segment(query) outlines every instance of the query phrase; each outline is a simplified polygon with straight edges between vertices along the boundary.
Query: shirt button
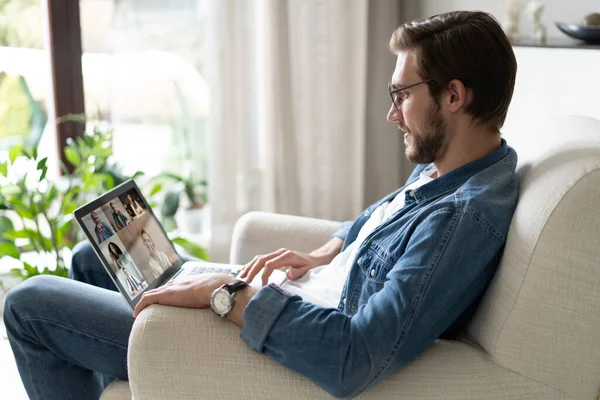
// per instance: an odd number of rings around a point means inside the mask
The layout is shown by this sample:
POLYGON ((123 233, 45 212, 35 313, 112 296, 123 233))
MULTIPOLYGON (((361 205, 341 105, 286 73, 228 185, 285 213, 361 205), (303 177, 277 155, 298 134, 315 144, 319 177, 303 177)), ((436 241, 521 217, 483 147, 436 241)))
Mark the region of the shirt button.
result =
POLYGON ((410 190, 409 192, 409 196, 412 197, 414 197, 414 190, 410 190))
POLYGON ((369 216, 369 210, 367 210, 364 212, 364 216, 367 216, 365 217, 369 216))
POLYGON ((373 277, 374 277, 376 273, 376 270, 374 269, 372 269, 370 274, 372 278, 373 277))

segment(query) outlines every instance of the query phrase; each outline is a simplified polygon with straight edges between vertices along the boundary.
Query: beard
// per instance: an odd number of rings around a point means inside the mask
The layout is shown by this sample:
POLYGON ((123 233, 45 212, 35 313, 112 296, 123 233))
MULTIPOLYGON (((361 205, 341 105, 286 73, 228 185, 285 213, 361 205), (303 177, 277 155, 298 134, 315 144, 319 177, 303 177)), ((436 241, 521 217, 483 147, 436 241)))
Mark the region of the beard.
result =
MULTIPOLYGON (((447 150, 446 133, 446 123, 439 107, 435 102, 432 102, 425 117, 426 125, 420 132, 410 132, 408 139, 412 139, 412 143, 406 143, 405 154, 408 160, 416 164, 428 164, 441 159, 447 150)), ((405 126, 400 126, 401 129, 406 132, 405 126)))

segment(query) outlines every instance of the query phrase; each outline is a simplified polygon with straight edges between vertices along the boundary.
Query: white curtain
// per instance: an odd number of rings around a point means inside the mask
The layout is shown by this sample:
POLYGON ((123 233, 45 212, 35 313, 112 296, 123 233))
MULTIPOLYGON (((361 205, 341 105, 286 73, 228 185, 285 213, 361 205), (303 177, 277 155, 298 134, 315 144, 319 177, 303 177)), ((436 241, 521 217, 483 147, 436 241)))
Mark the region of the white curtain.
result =
POLYGON ((336 220, 354 219, 367 204, 399 186, 407 172, 402 163, 403 149, 396 128, 385 122, 385 116, 389 103, 386 84, 394 67, 394 59, 387 49, 387 42, 399 19, 397 0, 370 2, 361 0, 220 0, 208 2, 206 45, 206 75, 211 94, 208 127, 210 146, 209 182, 210 186, 212 254, 215 260, 226 261, 231 233, 236 220, 248 210, 262 210, 336 220), (382 105, 377 110, 368 103, 382 105), (379 58, 376 62, 370 60, 371 55, 379 58))

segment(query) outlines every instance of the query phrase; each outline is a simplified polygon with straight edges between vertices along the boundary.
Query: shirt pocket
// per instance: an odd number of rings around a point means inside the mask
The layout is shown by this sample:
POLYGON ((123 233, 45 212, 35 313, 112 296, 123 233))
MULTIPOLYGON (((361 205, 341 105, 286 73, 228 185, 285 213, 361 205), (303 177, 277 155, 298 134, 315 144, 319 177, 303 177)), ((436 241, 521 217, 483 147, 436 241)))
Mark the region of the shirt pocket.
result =
POLYGON ((376 245, 371 245, 364 254, 360 256, 357 262, 363 272, 366 282, 377 285, 383 285, 387 279, 387 275, 393 267, 394 263, 392 259, 389 255, 386 250, 376 245))

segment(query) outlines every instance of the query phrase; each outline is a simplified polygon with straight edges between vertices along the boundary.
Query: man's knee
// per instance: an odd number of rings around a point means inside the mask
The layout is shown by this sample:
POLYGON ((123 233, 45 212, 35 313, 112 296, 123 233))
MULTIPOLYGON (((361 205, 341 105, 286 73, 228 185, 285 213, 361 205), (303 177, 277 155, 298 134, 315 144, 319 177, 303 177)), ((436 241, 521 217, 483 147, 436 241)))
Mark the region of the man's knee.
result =
POLYGON ((40 309, 40 305, 46 302, 48 295, 56 295, 50 292, 50 288, 55 289, 62 278, 48 275, 39 275, 28 279, 11 289, 5 297, 3 318, 7 328, 12 324, 18 322, 18 318, 40 309))

